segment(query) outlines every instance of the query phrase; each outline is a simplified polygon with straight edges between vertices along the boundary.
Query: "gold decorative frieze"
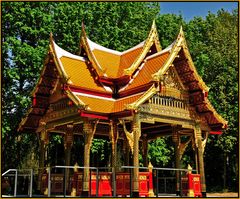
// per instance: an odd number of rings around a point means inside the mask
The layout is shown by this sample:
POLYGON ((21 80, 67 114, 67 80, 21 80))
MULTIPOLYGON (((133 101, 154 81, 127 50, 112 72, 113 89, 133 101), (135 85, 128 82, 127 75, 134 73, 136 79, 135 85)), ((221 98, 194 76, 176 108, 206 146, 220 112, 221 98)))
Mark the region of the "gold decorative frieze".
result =
POLYGON ((69 108, 70 104, 70 99, 66 98, 63 98, 54 103, 50 104, 50 108, 54 111, 56 111, 64 109, 69 108))
POLYGON ((147 176, 141 176, 140 174, 139 179, 140 180, 147 180, 147 176))
POLYGON ((125 178, 124 177, 123 175, 117 175, 116 178, 117 180, 121 180, 125 178))
POLYGON ((46 115, 44 119, 44 120, 49 122, 59 119, 70 117, 70 116, 78 114, 78 108, 76 107, 70 107, 72 108, 62 109, 64 110, 51 111, 48 113, 46 115))

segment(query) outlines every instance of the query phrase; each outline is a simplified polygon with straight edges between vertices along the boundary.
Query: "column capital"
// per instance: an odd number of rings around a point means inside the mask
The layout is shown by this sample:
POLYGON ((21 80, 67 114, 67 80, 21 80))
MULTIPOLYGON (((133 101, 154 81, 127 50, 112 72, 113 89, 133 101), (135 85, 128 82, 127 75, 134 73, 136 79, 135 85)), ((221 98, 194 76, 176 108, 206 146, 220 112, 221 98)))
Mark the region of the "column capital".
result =
POLYGON ((49 137, 48 133, 46 129, 43 129, 40 133, 40 140, 44 142, 44 145, 47 145, 49 142, 49 137))

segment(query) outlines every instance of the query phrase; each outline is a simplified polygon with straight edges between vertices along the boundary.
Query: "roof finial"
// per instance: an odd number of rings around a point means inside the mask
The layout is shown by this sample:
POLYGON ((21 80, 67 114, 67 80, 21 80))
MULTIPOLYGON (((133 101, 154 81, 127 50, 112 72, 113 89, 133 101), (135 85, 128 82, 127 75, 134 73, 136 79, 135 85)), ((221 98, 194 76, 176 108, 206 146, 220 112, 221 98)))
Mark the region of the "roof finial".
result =
POLYGON ((183 27, 181 24, 179 34, 180 36, 184 36, 183 27))
POLYGON ((50 33, 50 40, 52 43, 53 39, 53 35, 51 31, 50 33))
POLYGON ((86 36, 85 25, 84 24, 84 20, 82 18, 82 29, 81 34, 82 36, 86 36))
POLYGON ((55 44, 54 43, 53 34, 54 33, 50 32, 50 36, 49 40, 51 45, 55 44))
POLYGON ((81 25, 83 30, 84 28, 84 20, 82 18, 82 24, 81 25))
POLYGON ((151 29, 154 30, 152 29, 156 29, 156 20, 154 18, 153 20, 151 29))

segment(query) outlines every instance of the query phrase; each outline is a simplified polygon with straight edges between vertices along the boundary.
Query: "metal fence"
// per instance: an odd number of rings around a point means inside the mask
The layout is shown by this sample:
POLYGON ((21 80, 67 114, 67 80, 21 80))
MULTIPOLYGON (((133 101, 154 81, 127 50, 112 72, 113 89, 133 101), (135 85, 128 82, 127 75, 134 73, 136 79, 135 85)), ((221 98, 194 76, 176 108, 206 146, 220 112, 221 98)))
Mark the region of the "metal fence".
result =
MULTIPOLYGON (((116 197, 118 196, 117 191, 117 181, 116 177, 119 173, 119 170, 123 174, 129 176, 129 194, 126 196, 132 197, 133 187, 132 188, 133 176, 133 169, 138 168, 140 172, 150 170, 146 167, 122 166, 117 168, 118 172, 113 167, 92 167, 70 166, 61 166, 57 165, 59 166, 54 166, 45 168, 41 168, 35 174, 32 169, 26 169, 22 170, 14 169, 10 169, 2 174, 2 183, 6 177, 11 185, 11 191, 7 194, 10 196, 16 197, 18 196, 23 197, 23 196, 27 197, 40 196, 40 193, 33 192, 38 189, 36 186, 40 178, 42 183, 42 176, 45 175, 46 177, 45 185, 47 191, 46 196, 49 197, 54 196, 58 196, 54 193, 53 188, 58 183, 61 183, 60 193, 57 193, 61 196, 66 197, 70 196, 69 192, 72 188, 71 183, 73 179, 74 169, 78 169, 84 171, 84 169, 89 169, 89 188, 90 194, 88 196, 99 197, 99 179, 101 179, 101 174, 105 172, 106 173, 111 176, 111 188, 112 192, 111 196, 116 197), (54 176, 60 175, 62 177, 57 183, 54 176), (94 191, 93 193, 92 180, 92 176, 94 176, 95 183, 94 186, 94 191), (46 172, 41 172, 39 171, 44 169, 46 172), (23 188, 25 185, 25 189, 23 188)), ((186 169, 164 168, 160 168, 152 167, 152 181, 154 184, 154 193, 158 198, 162 193, 171 194, 176 193, 176 174, 178 171, 179 175, 180 196, 182 196, 182 187, 181 178, 190 170, 186 169)), ((84 172, 81 173, 82 177, 82 186, 84 179, 83 174, 84 172)), ((193 173, 197 170, 192 170, 193 173)), ((2 184, 2 191, 3 189, 3 182, 2 184)), ((76 196, 79 197, 80 195, 76 196)))
POLYGON ((27 191, 27 195, 26 193, 22 193, 20 194, 25 194, 30 197, 32 197, 33 185, 33 169, 10 169, 8 170, 2 174, 2 194, 4 194, 3 191, 3 186, 5 186, 5 189, 8 189, 8 193, 4 193, 8 195, 14 195, 12 196, 16 197, 17 195, 18 190, 23 191, 27 191), (22 184, 18 183, 22 181, 24 180, 24 184, 27 185, 27 189, 26 186, 21 186, 22 184), (18 188, 18 187, 22 187, 22 190, 18 188), (12 187, 13 189, 13 194, 12 193, 12 187), (13 173, 14 171, 14 175, 13 173), (13 179, 14 177, 14 181, 13 179))

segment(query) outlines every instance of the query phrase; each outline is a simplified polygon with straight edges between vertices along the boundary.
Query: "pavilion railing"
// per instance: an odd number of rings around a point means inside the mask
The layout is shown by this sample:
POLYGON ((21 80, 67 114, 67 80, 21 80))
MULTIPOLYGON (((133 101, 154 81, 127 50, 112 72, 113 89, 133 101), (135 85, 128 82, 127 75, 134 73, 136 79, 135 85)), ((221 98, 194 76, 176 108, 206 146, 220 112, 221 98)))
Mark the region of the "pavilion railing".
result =
POLYGON ((191 109, 188 102, 186 100, 178 99, 170 97, 165 96, 155 95, 150 99, 148 103, 143 104, 139 106, 139 110, 142 112, 151 113, 161 115, 165 115, 175 117, 190 119, 190 113, 191 109))
POLYGON ((166 106, 176 108, 188 110, 189 106, 187 101, 185 100, 175 98, 171 97, 164 96, 158 95, 153 96, 152 99, 148 102, 151 104, 162 106, 166 106))

